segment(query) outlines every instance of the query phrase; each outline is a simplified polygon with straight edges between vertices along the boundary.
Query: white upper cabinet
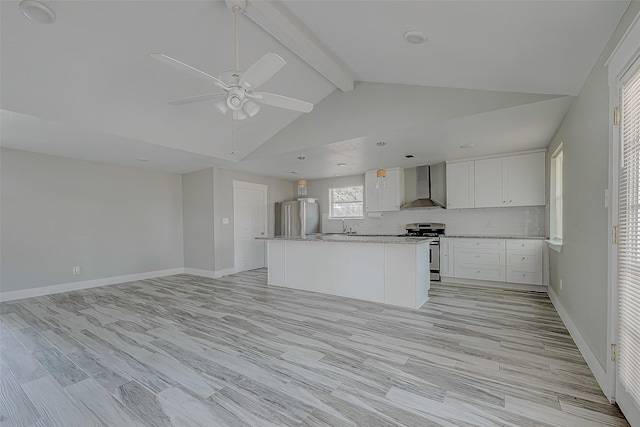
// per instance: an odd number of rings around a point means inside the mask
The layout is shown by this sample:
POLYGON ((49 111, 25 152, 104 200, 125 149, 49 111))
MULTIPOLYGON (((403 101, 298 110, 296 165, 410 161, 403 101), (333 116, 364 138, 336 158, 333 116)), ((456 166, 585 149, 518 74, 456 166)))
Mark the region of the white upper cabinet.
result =
POLYGON ((447 202, 447 208, 451 209, 464 208, 474 208, 474 161, 464 161, 466 162, 447 163, 446 176, 447 202))
POLYGON ((504 170, 505 174, 503 190, 506 202, 508 206, 524 206, 545 205, 545 152, 534 153, 505 157, 504 170))
POLYGON ((504 196, 503 186, 504 178, 504 158, 495 158, 491 159, 475 160, 475 208, 506 206, 506 200, 504 196))
POLYGON ((377 178, 376 171, 370 171, 365 174, 365 207, 367 212, 386 211, 399 211, 401 206, 404 202, 404 170, 400 168, 387 169, 387 174, 384 188, 378 188, 376 185, 377 178))
POLYGON ((452 163, 447 163, 447 186, 448 208, 466 208, 473 207, 477 208, 545 205, 545 152, 536 152, 531 153, 452 163))

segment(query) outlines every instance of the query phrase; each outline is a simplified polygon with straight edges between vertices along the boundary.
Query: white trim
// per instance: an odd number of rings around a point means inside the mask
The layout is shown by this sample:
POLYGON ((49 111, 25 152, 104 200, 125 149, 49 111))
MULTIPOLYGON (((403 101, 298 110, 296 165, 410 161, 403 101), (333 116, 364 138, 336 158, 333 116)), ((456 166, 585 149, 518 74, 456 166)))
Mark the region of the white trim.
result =
POLYGON ((605 67, 608 67, 609 73, 609 79, 610 83, 617 83, 617 80, 627 71, 629 59, 635 56, 638 51, 638 42, 640 39, 640 25, 639 25, 640 14, 637 14, 633 21, 608 59, 605 63, 605 67))
POLYGON ((233 188, 240 188, 252 190, 262 191, 267 192, 268 190, 268 185, 258 184, 254 183, 235 180, 233 180, 233 188))
POLYGON ((61 284, 0 293, 0 301, 8 301, 67 292, 98 287, 129 282, 179 274, 183 274, 185 270, 183 267, 171 269, 163 270, 119 276, 61 284))
POLYGON ((231 268, 227 269, 214 271, 200 269, 190 268, 184 267, 184 273, 187 274, 216 279, 218 278, 236 273, 235 269, 231 268))
POLYGON ((612 393, 608 376, 605 370, 599 362, 589 346, 582 336, 558 298, 553 289, 549 286, 548 293, 549 297, 564 324, 593 374, 606 397, 611 399, 612 393))
POLYGON ((620 393, 616 401, 616 402, 622 411, 628 423, 632 426, 640 426, 640 410, 635 403, 628 394, 624 393, 620 393))
POLYGON ((512 290, 520 290, 547 293, 548 285, 540 285, 522 284, 510 282, 501 282, 484 280, 449 277, 441 276, 441 282, 444 283, 458 283, 457 284, 482 286, 512 290))
POLYGON ((544 241, 548 243, 548 244, 551 249, 561 254, 562 250, 563 241, 558 239, 550 239, 544 241))
MULTIPOLYGON (((261 235, 266 237, 268 230, 268 185, 241 181, 233 180, 233 209, 234 221, 233 225, 234 259, 233 273, 237 273, 240 269, 236 260, 238 259, 238 250, 239 246, 238 241, 238 212, 236 204, 237 204, 237 190, 249 190, 261 192, 262 196, 262 202, 261 209, 264 217, 261 226, 261 235)), ((266 243, 264 243, 264 263, 260 266, 255 266, 249 269, 267 267, 267 258, 266 243)))

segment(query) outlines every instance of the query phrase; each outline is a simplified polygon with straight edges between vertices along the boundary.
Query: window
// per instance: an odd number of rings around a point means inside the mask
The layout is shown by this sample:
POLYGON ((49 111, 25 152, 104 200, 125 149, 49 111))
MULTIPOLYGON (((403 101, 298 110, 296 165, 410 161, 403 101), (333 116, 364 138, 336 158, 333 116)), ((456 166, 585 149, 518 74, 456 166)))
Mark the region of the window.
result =
POLYGON ((551 160, 550 199, 550 239, 553 245, 561 245, 563 236, 563 146, 561 143, 552 156, 551 160))
POLYGON ((329 189, 330 209, 330 218, 363 218, 363 188, 362 184, 357 186, 354 186, 329 189))

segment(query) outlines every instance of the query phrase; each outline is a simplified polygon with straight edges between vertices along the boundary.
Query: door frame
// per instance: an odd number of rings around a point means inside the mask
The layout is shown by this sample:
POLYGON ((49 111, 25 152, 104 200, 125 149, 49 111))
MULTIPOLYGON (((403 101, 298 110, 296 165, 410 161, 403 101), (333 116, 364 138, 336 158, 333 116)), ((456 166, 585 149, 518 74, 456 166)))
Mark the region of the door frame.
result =
MULTIPOLYGON (((234 265, 233 269, 235 273, 239 272, 238 262, 237 264, 238 256, 238 251, 240 247, 238 240, 239 235, 238 230, 238 213, 236 190, 241 189, 258 191, 262 192, 262 205, 264 212, 264 218, 262 222, 261 227, 266 237, 268 227, 268 218, 267 205, 268 185, 259 184, 255 183, 233 180, 233 199, 234 221, 234 265)), ((266 240, 263 246, 265 246, 264 255, 264 266, 266 267, 268 263, 266 247, 266 240)))
MULTIPOLYGON (((617 362, 612 360, 612 344, 618 344, 618 245, 613 242, 613 228, 619 225, 618 215, 619 191, 619 161, 621 154, 620 146, 621 142, 621 126, 614 124, 614 108, 620 106, 620 93, 622 77, 633 68, 640 66, 640 14, 638 14, 605 64, 608 68, 609 92, 609 142, 609 161, 608 188, 606 196, 608 207, 608 236, 609 240, 608 257, 608 284, 607 303, 609 313, 607 321, 607 360, 606 365, 607 381, 603 390, 611 403, 616 402, 617 370, 617 362)), ((632 410, 625 414, 631 424, 640 423, 640 416, 632 410)))

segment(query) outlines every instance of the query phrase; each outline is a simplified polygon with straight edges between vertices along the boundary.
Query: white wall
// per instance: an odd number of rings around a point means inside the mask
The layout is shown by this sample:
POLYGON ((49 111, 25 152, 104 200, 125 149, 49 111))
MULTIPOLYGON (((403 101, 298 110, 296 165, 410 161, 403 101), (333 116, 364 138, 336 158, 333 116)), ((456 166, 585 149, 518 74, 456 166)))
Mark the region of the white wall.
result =
POLYGON ((214 194, 213 169, 209 168, 187 174, 182 175, 183 209, 184 249, 184 267, 210 271, 215 271, 214 238, 214 194))
POLYGON ((609 118, 612 113, 609 109, 609 97, 608 76, 605 62, 640 9, 640 2, 632 2, 588 78, 548 148, 548 165, 550 165, 550 157, 559 144, 563 143, 564 157, 563 198, 563 245, 561 254, 550 250, 550 284, 567 313, 601 365, 606 368, 607 350, 607 325, 608 311, 607 300, 608 236, 607 209, 604 203, 606 190, 608 185, 609 118), (563 289, 559 287, 559 280, 563 280, 563 289))
MULTIPOLYGON (((367 218, 360 220, 345 220, 346 225, 361 234, 404 234, 406 223, 419 222, 440 222, 446 224, 446 235, 490 235, 545 236, 545 207, 514 207, 512 208, 458 209, 454 210, 446 209, 430 209, 404 210, 397 212, 385 212, 380 219, 367 218)), ((322 231, 326 233, 343 231, 341 221, 328 219, 329 206, 328 193, 328 188, 364 184, 364 175, 350 176, 308 181, 308 196, 318 198, 323 216, 322 231)), ((415 196, 415 186, 411 180, 415 178, 415 169, 407 169, 405 175, 407 195, 410 199, 415 196)))
POLYGON ((61 284, 177 268, 183 267, 182 190, 180 175, 96 163, 2 148, 0 159, 1 237, 0 288, 3 293, 61 284), (72 266, 81 266, 80 275, 72 275, 72 266))

